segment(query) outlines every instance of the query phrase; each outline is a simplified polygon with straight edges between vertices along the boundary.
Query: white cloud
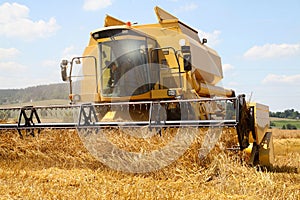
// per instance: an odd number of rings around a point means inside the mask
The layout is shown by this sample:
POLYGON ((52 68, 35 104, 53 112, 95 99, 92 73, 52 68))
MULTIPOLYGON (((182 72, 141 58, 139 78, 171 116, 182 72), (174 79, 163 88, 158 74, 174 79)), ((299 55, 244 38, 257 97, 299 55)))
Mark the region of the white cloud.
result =
POLYGON ((25 16, 27 17, 29 14, 29 8, 23 5, 21 5, 17 3, 12 3, 12 4, 5 2, 7 3, 3 3, 5 4, 0 5, 0 23, 9 23, 24 17, 25 16))
POLYGON ((10 48, 6 49, 4 48, 0 48, 0 59, 4 59, 11 58, 17 56, 20 52, 18 49, 14 48, 10 48))
POLYGON ((31 86, 47 84, 54 83, 61 83, 62 81, 61 80, 59 64, 54 62, 55 61, 47 60, 41 63, 42 68, 41 69, 42 73, 38 72, 40 70, 35 70, 37 71, 33 73, 32 72, 33 68, 28 66, 23 65, 16 62, 0 62, 0 69, 3 73, 0 74, 0 88, 4 89, 11 88, 25 88, 31 86))
POLYGON ((223 67, 223 71, 225 72, 235 69, 233 68, 235 67, 230 64, 223 64, 222 67, 223 67))
POLYGON ((32 40, 38 38, 43 38, 48 37, 54 35, 59 28, 59 26, 56 22, 56 18, 50 18, 48 22, 43 20, 36 21, 32 21, 29 17, 29 8, 23 5, 16 3, 5 3, 0 6, 0 36, 3 36, 11 38, 18 38, 26 40, 32 40))
POLYGON ((27 76, 11 76, 1 77, 0 75, 0 80, 1 84, 0 87, 1 89, 16 88, 25 88, 40 85, 55 83, 57 83, 60 81, 56 81, 50 80, 50 78, 49 77, 43 78, 30 77, 30 78, 27 76))
POLYGON ((84 2, 83 9, 87 11, 94 11, 105 8, 111 5, 112 5, 112 0, 84 0, 84 2))
POLYGON ((231 81, 233 82, 229 82, 228 85, 230 87, 234 87, 232 86, 236 87, 234 86, 239 86, 239 83, 237 82, 231 81))
POLYGON ((15 62, 0 62, 0 71, 2 71, 1 76, 2 74, 2 76, 8 72, 13 73, 20 73, 20 71, 24 71, 26 68, 27 67, 23 65, 15 62))
POLYGON ((176 10, 175 12, 177 13, 184 12, 188 12, 194 10, 198 8, 198 5, 197 4, 192 2, 193 3, 186 4, 181 6, 177 9, 176 10))
POLYGON ((58 68, 59 64, 57 60, 44 60, 41 65, 46 68, 50 68, 54 67, 58 68))
POLYGON ((200 38, 200 39, 205 38, 207 39, 209 47, 210 46, 216 46, 221 41, 219 37, 221 33, 221 31, 217 30, 215 30, 212 32, 211 33, 202 31, 203 30, 198 30, 198 34, 200 38))
POLYGON ((81 56, 82 54, 82 53, 79 48, 78 48, 73 45, 70 46, 65 48, 62 53, 62 59, 66 59, 69 60, 73 58, 74 57, 81 56))
POLYGON ((244 53, 244 57, 247 58, 255 59, 268 58, 282 57, 296 55, 296 54, 300 54, 300 44, 266 44, 262 46, 255 46, 251 48, 244 53))
POLYGON ((300 74, 291 75, 287 76, 289 75, 279 75, 273 74, 269 74, 263 79, 262 83, 266 84, 267 83, 280 83, 295 84, 299 84, 300 82, 300 74))

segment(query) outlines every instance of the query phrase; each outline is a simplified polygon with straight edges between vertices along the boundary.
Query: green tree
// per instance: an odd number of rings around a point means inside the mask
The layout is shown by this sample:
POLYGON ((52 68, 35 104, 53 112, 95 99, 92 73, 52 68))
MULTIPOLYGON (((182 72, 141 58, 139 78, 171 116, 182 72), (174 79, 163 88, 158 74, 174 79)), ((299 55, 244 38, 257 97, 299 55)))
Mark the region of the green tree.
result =
POLYGON ((291 124, 287 124, 286 127, 288 130, 297 130, 297 127, 296 126, 291 124))
POLYGON ((275 127, 276 125, 272 120, 270 123, 270 127, 275 127))
POLYGON ((285 118, 294 119, 298 119, 300 118, 300 114, 299 112, 294 110, 295 109, 288 109, 286 110, 282 111, 284 112, 270 112, 269 116, 272 117, 285 118))

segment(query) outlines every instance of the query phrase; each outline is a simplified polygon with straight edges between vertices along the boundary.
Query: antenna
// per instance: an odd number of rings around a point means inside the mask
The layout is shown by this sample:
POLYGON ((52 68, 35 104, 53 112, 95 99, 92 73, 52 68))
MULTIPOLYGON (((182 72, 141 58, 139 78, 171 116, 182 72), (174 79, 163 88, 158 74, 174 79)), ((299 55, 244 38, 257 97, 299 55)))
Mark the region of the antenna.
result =
POLYGON ((249 102, 251 102, 252 97, 253 93, 253 91, 251 91, 248 101, 249 102))

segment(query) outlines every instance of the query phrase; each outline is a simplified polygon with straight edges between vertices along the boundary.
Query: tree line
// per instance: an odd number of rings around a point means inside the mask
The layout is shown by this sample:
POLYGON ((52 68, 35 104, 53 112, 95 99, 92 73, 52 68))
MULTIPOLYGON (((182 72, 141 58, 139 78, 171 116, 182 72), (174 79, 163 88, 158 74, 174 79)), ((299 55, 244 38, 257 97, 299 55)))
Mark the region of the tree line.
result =
POLYGON ((69 89, 69 85, 65 83, 60 83, 58 84, 42 85, 38 86, 30 87, 23 89, 0 89, 0 105, 22 103, 33 101, 39 101, 53 99, 68 99, 69 89))
POLYGON ((282 111, 284 112, 270 112, 270 117, 284 118, 293 119, 300 119, 300 114, 299 112, 294 110, 295 109, 288 109, 286 110, 282 111))

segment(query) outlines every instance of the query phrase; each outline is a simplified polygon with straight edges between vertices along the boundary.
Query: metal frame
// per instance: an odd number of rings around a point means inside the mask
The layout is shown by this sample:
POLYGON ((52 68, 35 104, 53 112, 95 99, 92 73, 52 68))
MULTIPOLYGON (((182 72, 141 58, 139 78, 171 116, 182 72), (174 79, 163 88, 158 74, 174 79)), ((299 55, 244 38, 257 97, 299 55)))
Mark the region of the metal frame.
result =
POLYGON ((65 128, 88 127, 137 127, 146 126, 150 128, 165 127, 188 127, 186 126, 195 127, 220 127, 224 126, 229 127, 234 127, 238 125, 239 121, 239 98, 204 98, 202 99, 176 100, 150 101, 134 102, 123 102, 103 103, 99 103, 95 104, 91 103, 79 105, 55 106, 38 106, 34 107, 32 106, 8 108, 0 108, 0 110, 20 110, 19 118, 18 123, 14 124, 0 124, 0 129, 15 129, 19 130, 23 129, 44 128, 65 128), (234 102, 236 113, 235 119, 229 120, 160 120, 162 119, 153 120, 153 112, 154 106, 159 104, 178 103, 194 103, 218 101, 228 101, 226 100, 234 102), (100 122, 99 122, 96 114, 95 107, 109 106, 110 108, 114 106, 124 107, 128 107, 128 109, 130 105, 143 105, 141 104, 149 105, 149 120, 145 121, 100 122), (43 123, 38 115, 37 110, 41 110, 44 109, 80 109, 79 114, 78 121, 73 123, 43 123), (33 122, 33 117, 37 118, 36 119, 36 123, 33 122), (20 122, 25 118, 25 123, 23 124, 20 122), (25 115, 29 111, 31 115, 25 115))
MULTIPOLYGON (((97 64, 97 60, 95 56, 81 56, 79 57, 73 57, 70 63, 71 64, 69 73, 69 77, 70 91, 69 91, 71 96, 71 94, 73 94, 72 77, 76 77, 77 76, 72 76, 72 73, 74 60, 78 59, 93 58, 94 60, 95 68, 95 72, 96 86, 96 90, 98 93, 98 79, 97 64)), ((83 76, 95 76, 93 75, 84 75, 83 73, 83 76)), ((101 69, 100 72, 101 74, 101 69)))

